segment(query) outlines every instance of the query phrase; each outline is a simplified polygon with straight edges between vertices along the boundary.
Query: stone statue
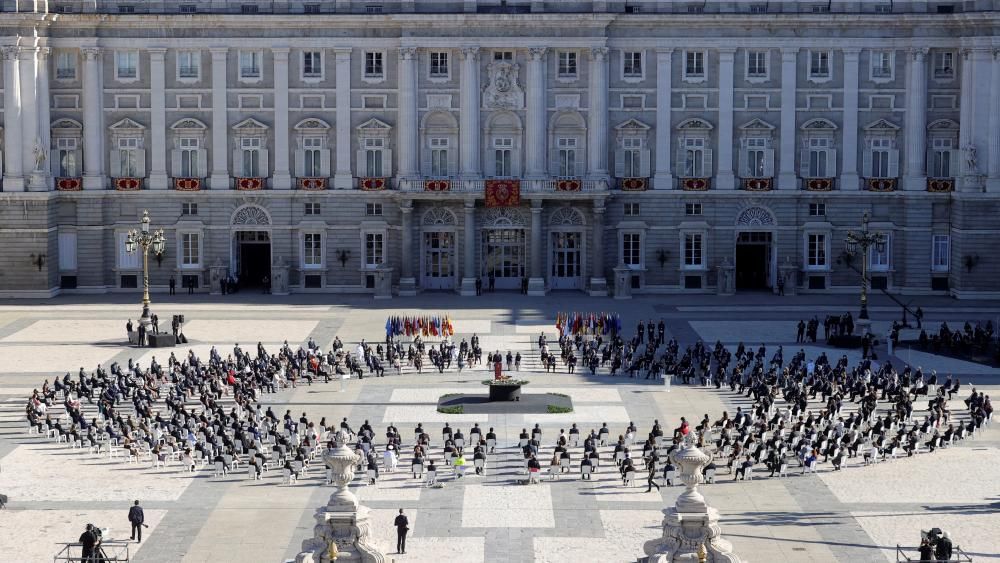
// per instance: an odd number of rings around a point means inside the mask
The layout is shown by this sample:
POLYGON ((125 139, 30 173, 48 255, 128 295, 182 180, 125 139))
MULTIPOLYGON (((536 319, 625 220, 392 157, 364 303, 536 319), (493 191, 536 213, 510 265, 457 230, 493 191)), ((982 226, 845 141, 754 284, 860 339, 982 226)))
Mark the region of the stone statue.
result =
POLYGON ((971 142, 962 149, 965 154, 967 174, 974 175, 978 173, 978 163, 977 148, 971 142))
POLYGON ((33 151, 35 162, 34 172, 44 172, 44 165, 47 159, 46 151, 42 146, 40 140, 36 138, 33 149, 33 151))

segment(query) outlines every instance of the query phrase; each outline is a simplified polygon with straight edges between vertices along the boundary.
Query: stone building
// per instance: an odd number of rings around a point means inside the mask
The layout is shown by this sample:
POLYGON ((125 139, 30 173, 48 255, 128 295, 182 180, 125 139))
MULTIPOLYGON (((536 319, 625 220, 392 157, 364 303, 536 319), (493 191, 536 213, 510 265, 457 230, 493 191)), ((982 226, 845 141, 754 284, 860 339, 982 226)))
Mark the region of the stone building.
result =
POLYGON ((938 293, 966 297, 1000 295, 1000 264, 987 245, 1000 234, 1000 1, 819 2, 414 0, 231 0, 156 2, 129 0, 0 0, 2 103, 0 223, 0 296, 31 296, 128 290, 141 284, 141 259, 124 251, 124 238, 145 209, 167 235, 167 251, 150 267, 153 290, 163 290, 170 279, 216 291, 218 277, 233 274, 250 286, 268 276, 279 291, 401 293, 435 289, 474 293, 474 280, 494 273, 498 288, 517 288, 525 277, 533 294, 554 290, 647 293, 713 292, 730 279, 738 290, 776 290, 778 277, 799 292, 856 292, 859 260, 867 259, 873 285, 899 293, 938 293), (846 232, 859 228, 863 211, 888 241, 885 250, 851 260, 844 254, 846 232))

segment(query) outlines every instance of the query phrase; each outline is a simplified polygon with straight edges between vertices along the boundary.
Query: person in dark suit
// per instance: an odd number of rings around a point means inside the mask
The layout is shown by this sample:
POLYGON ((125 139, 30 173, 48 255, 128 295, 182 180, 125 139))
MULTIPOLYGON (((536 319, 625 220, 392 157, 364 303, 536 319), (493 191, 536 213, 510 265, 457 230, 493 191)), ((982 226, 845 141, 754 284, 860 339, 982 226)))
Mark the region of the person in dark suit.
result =
POLYGON ((394 520, 394 524, 397 529, 397 553, 404 554, 405 552, 405 548, 406 536, 409 529, 408 524, 408 519, 404 513, 403 509, 399 509, 399 513, 394 520))
POLYGON ((479 296, 482 294, 482 279, 478 277, 477 277, 475 281, 475 285, 476 295, 479 296))
POLYGON ((175 295, 176 282, 173 276, 172 275, 169 279, 169 295, 175 295))
POLYGON ((158 316, 154 313, 155 314, 151 314, 150 319, 152 327, 152 331, 155 333, 159 333, 158 324, 158 316))
POLYGON ((488 275, 488 288, 491 293, 495 291, 495 285, 496 277, 495 272, 491 270, 488 275))
POLYGON ((82 545, 81 559, 85 562, 89 562, 94 560, 95 550, 97 543, 97 537, 94 532, 94 528, 92 524, 87 524, 85 532, 80 537, 78 541, 82 545))
POLYGON ((145 346, 146 336, 146 328, 141 322, 138 327, 138 339, 137 343, 139 347, 145 346))
POLYGON ((141 542, 142 536, 142 530, 144 523, 144 515, 143 510, 139 504, 139 500, 135 500, 133 505, 130 509, 128 515, 128 519, 131 524, 131 531, 132 539, 141 542))
POLYGON ((188 293, 189 295, 194 294, 195 284, 194 278, 193 276, 189 278, 188 285, 188 293))

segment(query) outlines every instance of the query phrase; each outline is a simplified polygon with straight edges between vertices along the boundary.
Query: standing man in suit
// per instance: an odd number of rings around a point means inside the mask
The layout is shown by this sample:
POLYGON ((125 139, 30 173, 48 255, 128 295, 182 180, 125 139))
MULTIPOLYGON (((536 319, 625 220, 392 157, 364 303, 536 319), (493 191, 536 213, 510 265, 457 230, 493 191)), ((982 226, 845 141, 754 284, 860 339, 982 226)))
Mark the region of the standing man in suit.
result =
POLYGON ((169 279, 169 295, 175 295, 176 282, 174 277, 172 275, 169 279))
POLYGON ((142 529, 144 525, 144 515, 143 510, 139 504, 139 500, 135 500, 133 505, 130 509, 128 515, 128 519, 131 524, 131 529, 132 539, 141 542, 142 534, 142 529))
POLYGON ((145 346, 146 334, 146 329, 144 324, 140 322, 138 326, 138 338, 137 343, 139 347, 145 346))
POLYGON ((405 554, 405 548, 406 536, 409 529, 408 524, 408 518, 404 513, 403 509, 399 509, 399 513, 393 522, 397 529, 397 553, 405 554))

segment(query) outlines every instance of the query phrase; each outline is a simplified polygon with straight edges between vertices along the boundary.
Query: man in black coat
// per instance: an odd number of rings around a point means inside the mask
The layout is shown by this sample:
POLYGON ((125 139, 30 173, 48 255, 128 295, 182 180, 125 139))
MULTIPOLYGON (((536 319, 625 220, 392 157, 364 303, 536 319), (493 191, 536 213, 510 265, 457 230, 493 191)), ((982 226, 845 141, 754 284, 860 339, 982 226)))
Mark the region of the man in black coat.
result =
POLYGON ((128 515, 128 519, 131 524, 131 529, 132 539, 141 542, 142 534, 142 530, 144 523, 144 514, 138 500, 134 500, 134 504, 130 509, 128 515))
POLYGON ((409 529, 408 524, 408 519, 404 514, 403 509, 399 509, 399 513, 394 520, 394 524, 397 529, 397 553, 404 554, 405 552, 405 548, 406 536, 409 529))
POLYGON ((95 548, 97 544, 97 537, 93 530, 93 524, 87 524, 85 532, 80 537, 78 541, 82 546, 81 559, 85 562, 89 562, 94 560, 95 552, 95 548))

